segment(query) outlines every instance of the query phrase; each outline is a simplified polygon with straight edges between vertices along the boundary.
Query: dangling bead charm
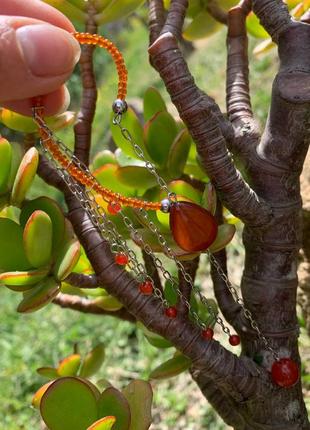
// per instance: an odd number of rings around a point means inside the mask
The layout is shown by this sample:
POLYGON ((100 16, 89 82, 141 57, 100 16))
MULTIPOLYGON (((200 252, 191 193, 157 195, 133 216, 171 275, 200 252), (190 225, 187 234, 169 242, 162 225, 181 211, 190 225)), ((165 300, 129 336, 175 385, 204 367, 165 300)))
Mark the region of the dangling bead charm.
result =
POLYGON ((282 358, 277 360, 273 363, 271 371, 271 375, 273 382, 281 387, 289 388, 295 385, 299 379, 299 370, 297 365, 292 359, 288 358, 282 358))
POLYGON ((212 340, 214 335, 214 332, 212 328, 209 327, 203 330, 202 331, 202 337, 207 340, 212 340))
POLYGON ((232 346, 236 346, 240 344, 240 337, 237 335, 231 335, 229 338, 229 342, 232 346))
POLYGON ((177 314, 177 309, 173 306, 166 308, 165 313, 167 317, 172 318, 170 319, 176 318, 177 314))
POLYGON ((153 291, 153 285, 151 281, 147 280, 141 283, 140 282, 139 288, 140 292, 144 295, 152 295, 153 291))
POLYGON ((107 208, 108 212, 112 215, 114 215, 118 214, 121 210, 122 209, 120 203, 116 202, 109 202, 107 208))
POLYGON ((123 266, 127 265, 129 260, 127 255, 124 253, 119 253, 115 255, 115 261, 118 265, 122 265, 123 266))
POLYGON ((197 252, 205 250, 213 243, 216 237, 218 228, 214 217, 210 212, 196 204, 184 201, 180 201, 176 202, 172 202, 170 206, 170 228, 175 241, 183 250, 190 252, 197 252))

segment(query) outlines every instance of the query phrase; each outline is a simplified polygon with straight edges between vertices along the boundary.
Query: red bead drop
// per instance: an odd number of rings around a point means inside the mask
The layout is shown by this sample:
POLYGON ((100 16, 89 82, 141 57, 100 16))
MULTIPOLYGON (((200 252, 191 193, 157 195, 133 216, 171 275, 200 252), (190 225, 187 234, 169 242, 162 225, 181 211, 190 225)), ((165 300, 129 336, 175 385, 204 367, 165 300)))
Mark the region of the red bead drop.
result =
POLYGON ((296 384, 299 378, 299 370, 297 365, 294 361, 289 358, 281 358, 273 363, 271 371, 271 374, 273 382, 281 387, 289 388, 296 384))
POLYGON ((167 317, 172 318, 176 318, 177 314, 177 309, 173 306, 166 308, 165 313, 167 317))
POLYGON ((117 213, 121 211, 121 207, 120 203, 116 202, 109 202, 108 206, 107 207, 108 212, 112 215, 116 215, 117 213))
POLYGON ((207 328, 203 330, 202 331, 202 337, 207 340, 209 340, 213 339, 214 333, 213 329, 208 327, 209 328, 207 328))
POLYGON ((240 344, 240 337, 237 335, 231 335, 229 338, 229 342, 232 346, 236 346, 240 344))
POLYGON ((127 255, 123 253, 119 253, 115 255, 115 262, 119 265, 125 265, 127 264, 129 260, 127 255))
POLYGON ((151 281, 144 281, 139 285, 139 289, 142 294, 147 295, 151 295, 153 292, 153 285, 151 281))
POLYGON ((218 227, 215 219, 211 213, 205 209, 193 203, 182 201, 171 204, 170 212, 170 228, 175 241, 183 250, 190 252, 197 252, 205 250, 213 243, 216 237, 218 227))

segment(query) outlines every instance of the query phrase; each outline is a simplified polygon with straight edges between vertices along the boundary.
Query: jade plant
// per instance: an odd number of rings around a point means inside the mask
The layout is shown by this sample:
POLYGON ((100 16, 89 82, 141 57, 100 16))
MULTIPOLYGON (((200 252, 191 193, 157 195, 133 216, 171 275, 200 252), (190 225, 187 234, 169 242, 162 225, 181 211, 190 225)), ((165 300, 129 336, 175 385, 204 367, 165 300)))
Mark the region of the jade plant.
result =
MULTIPOLYGON (((2 109, 0 120, 8 127, 28 135, 21 144, 0 139, 0 273, 1 288, 7 288, 22 296, 18 312, 33 312, 52 304, 103 317, 107 315, 135 324, 141 335, 158 350, 170 349, 171 357, 150 371, 147 381, 133 380, 121 392, 106 381, 94 379, 104 359, 104 348, 99 345, 83 357, 78 351, 65 358, 55 367, 41 367, 37 373, 50 379, 34 396, 33 405, 39 408, 43 420, 50 430, 146 430, 151 426, 150 410, 153 396, 149 381, 168 378, 187 371, 222 418, 235 429, 307 429, 309 425, 302 395, 296 325, 297 256, 301 239, 299 180, 309 141, 309 1, 243 0, 239 3, 232 0, 149 0, 150 62, 159 74, 178 112, 178 116, 172 115, 158 90, 148 87, 143 98, 143 111, 135 111, 131 105, 122 118, 122 126, 129 130, 134 140, 177 198, 200 204, 215 217, 219 226, 217 237, 210 247, 202 252, 189 253, 178 247, 172 239, 166 214, 160 211, 150 212, 150 219, 165 242, 165 247, 154 239, 139 211, 125 208, 122 213, 140 235, 129 233, 119 214, 109 212, 105 201, 93 192, 95 202, 115 225, 122 239, 127 240, 137 253, 156 289, 139 294, 139 282, 130 271, 118 266, 107 239, 92 221, 90 214, 72 194, 53 166, 36 149, 37 131, 30 119, 2 109), (215 33, 227 25, 227 112, 222 112, 218 104, 196 85, 180 47, 186 40, 192 42, 215 33), (269 116, 264 133, 260 133, 250 102, 247 47, 249 33, 264 42, 255 49, 257 53, 265 51, 273 43, 279 46, 280 71, 274 82, 269 116), (232 288, 227 272, 225 249, 233 238, 237 223, 244 228, 243 240, 246 257, 241 292, 232 288), (212 338, 216 321, 229 333, 220 312, 241 338, 242 350, 240 358, 212 338), (295 360, 295 385, 285 389, 271 382, 272 364, 276 359, 277 368, 290 357, 295 360), (197 269, 205 264, 204 251, 211 257, 211 275, 216 301, 210 297, 201 304, 193 290, 202 292, 204 275, 197 277, 197 269), (45 195, 32 199, 29 191, 36 173, 48 184, 56 187, 62 195, 57 202, 45 195), (176 258, 167 263, 173 282, 161 274, 152 253, 165 259, 168 247, 176 258), (189 284, 178 263, 190 274, 194 284, 189 284), (141 237, 151 251, 146 254, 141 237), (207 330, 195 325, 198 318, 207 330)), ((160 201, 164 197, 157 181, 111 119, 110 129, 116 151, 105 150, 90 158, 92 124, 96 107, 97 88, 93 68, 93 48, 86 45, 83 49, 81 65, 83 91, 79 120, 75 126, 74 149, 80 160, 87 165, 100 184, 125 196, 160 201)), ((139 0, 102 0, 46 0, 72 20, 77 27, 99 33, 104 25, 124 18, 146 2, 139 0)), ((50 118, 47 123, 54 131, 73 122, 76 115, 67 111, 62 117, 50 118)), ((278 381, 285 384, 281 367, 278 381)))

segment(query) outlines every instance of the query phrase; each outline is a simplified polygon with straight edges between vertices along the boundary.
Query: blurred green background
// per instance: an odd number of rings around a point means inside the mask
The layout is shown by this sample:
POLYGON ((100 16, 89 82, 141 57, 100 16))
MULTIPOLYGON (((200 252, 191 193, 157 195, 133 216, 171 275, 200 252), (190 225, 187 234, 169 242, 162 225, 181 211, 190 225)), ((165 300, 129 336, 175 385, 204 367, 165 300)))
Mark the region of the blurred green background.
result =
MULTIPOLYGON (((0 291, 0 426, 2 430, 40 429, 38 412, 30 407, 32 395, 44 381, 35 371, 37 367, 55 365, 58 360, 72 352, 74 344, 78 343, 82 351, 86 351, 100 342, 105 343, 107 350, 107 358, 98 378, 106 378, 121 389, 131 378, 146 378, 150 370, 172 355, 170 351, 156 349, 147 343, 135 326, 107 317, 84 315, 68 310, 62 310, 54 305, 50 305, 42 310, 30 315, 19 315, 15 310, 20 296, 3 287, 0 291)), ((198 430, 202 428, 220 430, 229 429, 216 415, 208 405, 188 375, 184 374, 164 382, 157 382, 153 384, 155 398, 152 430, 164 430, 172 428, 176 430, 198 430)), ((145 90, 150 86, 157 87, 168 102, 168 97, 156 72, 149 66, 147 53, 148 33, 144 21, 137 15, 128 20, 107 27, 105 35, 110 36, 122 50, 129 70, 129 89, 128 100, 133 102, 138 108, 145 90)), ((225 110, 225 28, 222 31, 204 41, 197 43, 189 58, 190 67, 198 85, 216 99, 220 106, 225 110)), ((99 96, 93 136, 93 154, 109 145, 108 123, 112 104, 116 93, 117 79, 114 67, 105 51, 96 52, 96 68, 99 85, 99 96)), ((260 58, 255 58, 250 54, 252 102, 254 110, 262 125, 266 119, 272 79, 277 69, 276 51, 274 50, 260 58)), ((228 247, 231 258, 231 267, 241 266, 242 254, 242 248, 239 234, 228 247)), ((72 99, 71 110, 78 109, 80 90, 79 75, 77 71, 70 81, 69 86, 72 99)), ((46 188, 42 181, 37 179, 33 188, 32 196, 46 194, 46 188)), ((72 130, 60 132, 60 136, 67 145, 72 145, 73 138, 72 130)), ((233 270, 232 276, 237 283, 241 275, 239 271, 233 270)), ((205 276, 206 270, 203 265, 199 276, 205 276)), ((254 40, 250 40, 250 53, 254 44, 254 40)), ((55 191, 50 190, 51 195, 55 195, 55 191)))

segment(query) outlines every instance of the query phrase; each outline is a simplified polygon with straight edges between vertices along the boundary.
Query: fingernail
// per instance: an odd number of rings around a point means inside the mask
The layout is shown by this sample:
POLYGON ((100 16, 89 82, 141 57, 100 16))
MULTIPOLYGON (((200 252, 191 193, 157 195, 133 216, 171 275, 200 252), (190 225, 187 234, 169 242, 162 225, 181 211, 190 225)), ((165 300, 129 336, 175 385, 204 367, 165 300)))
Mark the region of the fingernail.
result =
POLYGON ((16 36, 22 52, 25 61, 32 74, 39 77, 49 77, 58 76, 70 72, 79 59, 80 53, 80 48, 78 42, 67 32, 57 27, 47 24, 39 24, 21 27, 16 32, 16 36))

